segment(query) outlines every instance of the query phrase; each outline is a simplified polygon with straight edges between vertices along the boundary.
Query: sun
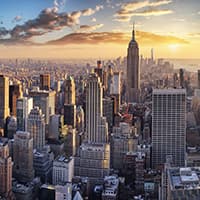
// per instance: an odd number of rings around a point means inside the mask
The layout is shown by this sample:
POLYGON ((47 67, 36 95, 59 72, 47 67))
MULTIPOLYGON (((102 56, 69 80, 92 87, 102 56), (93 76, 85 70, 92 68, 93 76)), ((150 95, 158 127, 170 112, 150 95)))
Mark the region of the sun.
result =
POLYGON ((178 50, 179 46, 179 44, 169 44, 168 46, 171 51, 176 52, 178 50))

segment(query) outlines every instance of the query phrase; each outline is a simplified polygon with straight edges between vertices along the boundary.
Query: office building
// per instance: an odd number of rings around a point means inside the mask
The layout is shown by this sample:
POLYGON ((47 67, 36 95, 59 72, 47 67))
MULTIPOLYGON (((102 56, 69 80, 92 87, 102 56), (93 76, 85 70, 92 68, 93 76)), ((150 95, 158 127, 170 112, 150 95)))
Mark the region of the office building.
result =
POLYGON ((197 71, 197 77, 198 83, 197 86, 199 90, 200 88, 200 70, 197 71))
POLYGON ((16 116, 17 112, 17 100, 18 98, 22 98, 23 95, 21 83, 19 82, 20 83, 14 84, 9 86, 9 102, 10 114, 14 116, 16 116))
POLYGON ((17 99, 17 130, 20 131, 27 131, 27 122, 28 116, 33 107, 33 99, 31 98, 24 97, 22 98, 17 99))
POLYGON ((30 182, 32 181, 34 177, 33 160, 33 138, 32 138, 30 133, 28 132, 17 131, 17 132, 14 137, 14 142, 13 146, 14 150, 13 150, 14 164, 13 169, 14 167, 13 173, 14 171, 14 177, 20 182, 30 182))
POLYGON ((180 88, 184 88, 184 71, 181 67, 179 70, 179 72, 180 86, 180 88))
POLYGON ((94 71, 98 76, 99 77, 102 84, 103 84, 103 73, 102 64, 101 60, 98 60, 97 63, 97 68, 94 69, 94 71))
POLYGON ((63 84, 64 96, 64 105, 69 104, 75 105, 76 104, 75 97, 76 97, 75 82, 72 76, 68 76, 66 80, 65 80, 63 84))
POLYGON ((40 90, 50 90, 50 74, 41 74, 40 77, 40 90))
POLYGON ((112 168, 119 170, 122 170, 123 168, 123 164, 124 158, 127 153, 131 151, 135 151, 137 150, 138 138, 134 136, 133 128, 128 124, 126 123, 120 123, 119 127, 114 127, 112 132, 110 141, 111 145, 111 162, 112 168))
POLYGON ((58 156, 53 162, 53 179, 52 181, 54 185, 59 185, 66 184, 68 182, 72 182, 72 179, 74 175, 74 159, 73 157, 67 158, 64 156, 58 156))
POLYGON ((139 98, 140 82, 140 78, 139 59, 139 51, 138 44, 135 39, 135 31, 133 26, 132 39, 129 44, 128 48, 127 61, 127 96, 128 102, 138 102, 139 98))
POLYGON ((70 183, 68 183, 64 185, 56 185, 55 188, 55 200, 72 200, 72 184, 70 183))
POLYGON ((104 143, 107 141, 108 135, 108 125, 106 121, 105 117, 103 117, 102 98, 102 85, 100 81, 100 78, 94 73, 90 74, 87 82, 86 91, 86 128, 87 138, 89 143, 104 143))
POLYGON ((153 102, 152 111, 152 167, 156 167, 165 163, 166 161, 166 157, 171 155, 173 160, 173 164, 176 166, 185 166, 186 140, 186 93, 185 89, 154 89, 152 98, 153 102))
POLYGON ((4 128, 5 121, 7 117, 8 117, 10 113, 9 108, 9 79, 3 75, 0 75, 0 95, 1 93, 0 98, 0 128, 4 128))
POLYGON ((76 126, 76 105, 70 104, 65 104, 64 107, 64 123, 65 125, 69 125, 73 127, 74 129, 76 126))
POLYGON ((4 198, 8 199, 12 192, 12 160, 10 156, 9 155, 9 149, 7 141, 5 138, 0 138, 0 196, 4 197, 4 198))
POLYGON ((33 106, 35 106, 39 107, 42 111, 42 112, 45 116, 45 123, 48 124, 49 124, 49 118, 50 116, 55 114, 55 91, 50 91, 38 90, 38 88, 37 88, 34 90, 30 91, 29 96, 33 98, 33 106))
POLYGON ((106 176, 104 179, 104 188, 102 194, 102 200, 116 200, 118 199, 119 189, 119 178, 115 176, 106 176))
POLYGON ((31 111, 29 115, 28 116, 27 125, 28 123, 28 131, 33 139, 33 148, 38 150, 43 148, 45 144, 45 118, 43 114, 42 113, 41 109, 38 108, 40 107, 34 107, 31 111))
POLYGON ((190 200, 195 200, 200 199, 200 186, 199 188, 200 182, 200 167, 195 167, 193 168, 169 168, 167 172, 168 177, 167 186, 167 200, 175 200, 179 199, 190 200))
POLYGON ((75 158, 75 176, 88 177, 89 181, 91 184, 91 186, 95 184, 102 184, 105 176, 108 176, 110 172, 110 145, 105 143, 106 144, 93 144, 83 143, 80 147, 78 153, 78 154, 75 158))

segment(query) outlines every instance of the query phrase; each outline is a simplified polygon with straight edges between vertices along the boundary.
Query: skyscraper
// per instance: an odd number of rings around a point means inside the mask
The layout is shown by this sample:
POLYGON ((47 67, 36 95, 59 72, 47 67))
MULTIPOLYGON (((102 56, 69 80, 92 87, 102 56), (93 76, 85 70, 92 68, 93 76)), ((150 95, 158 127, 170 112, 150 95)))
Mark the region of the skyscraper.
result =
POLYGON ((9 111, 9 79, 3 75, 0 75, 0 128, 3 128, 4 126, 5 120, 9 115, 10 114, 9 111))
POLYGON ((17 130, 20 131, 27 131, 27 123, 28 115, 33 107, 33 98, 30 98, 25 97, 17 99, 17 130))
POLYGON ((139 51, 138 44, 135 39, 135 31, 133 26, 132 39, 129 44, 128 48, 127 63, 127 94, 128 102, 137 102, 139 99, 140 79, 139 60, 139 51))
POLYGON ((95 73, 91 73, 93 74, 90 74, 87 82, 86 91, 86 131, 88 138, 88 142, 95 143, 105 143, 107 140, 108 129, 108 125, 105 118, 103 117, 102 100, 102 84, 99 77, 95 73))
POLYGON ((22 87, 20 83, 18 83, 16 84, 10 85, 9 88, 9 101, 10 113, 15 116, 16 116, 17 108, 17 100, 18 98, 22 98, 23 94, 22 89, 22 87))
POLYGON ((199 90, 200 88, 200 70, 197 71, 198 78, 197 76, 198 84, 198 86, 197 84, 199 90))
POLYGON ((153 102, 152 113, 152 165, 155 169, 156 166, 164 164, 167 156, 172 156, 174 166, 184 166, 185 162, 186 135, 186 89, 154 89, 152 98, 153 102))
POLYGON ((20 182, 28 182, 32 181, 34 177, 33 160, 33 139, 30 134, 31 133, 27 132, 17 131, 18 132, 14 135, 13 156, 14 164, 14 168, 13 173, 14 171, 14 177, 20 182))
POLYGON ((50 74, 41 74, 40 77, 40 90, 50 90, 50 74))
POLYGON ((39 107, 34 107, 31 111, 28 117, 28 123, 27 121, 28 127, 28 131, 33 139, 33 148, 39 150, 43 148, 45 144, 45 120, 44 115, 39 107))
POLYGON ((63 84, 64 94, 64 105, 69 104, 73 104, 74 106, 75 102, 75 84, 74 80, 72 76, 68 76, 66 80, 65 80, 63 84))
POLYGON ((1 140, 0 138, 0 196, 7 198, 11 192, 12 190, 12 160, 10 156, 9 155, 9 149, 8 144, 6 139, 2 138, 1 140))

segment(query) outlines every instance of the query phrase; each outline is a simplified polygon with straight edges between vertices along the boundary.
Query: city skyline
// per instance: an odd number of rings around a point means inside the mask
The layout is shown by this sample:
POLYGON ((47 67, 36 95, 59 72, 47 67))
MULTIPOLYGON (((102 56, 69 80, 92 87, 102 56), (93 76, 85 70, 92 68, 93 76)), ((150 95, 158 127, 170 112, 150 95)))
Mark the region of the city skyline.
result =
POLYGON ((7 1, 3 0, 1 4, 0 27, 0 58, 28 57, 43 58, 95 58, 108 58, 126 55, 127 45, 131 37, 132 22, 135 21, 136 31, 136 38, 141 48, 140 55, 149 56, 151 47, 156 50, 156 57, 173 58, 198 58, 198 48, 200 33, 200 28, 198 23, 200 16, 200 10, 198 7, 198 0, 182 0, 142 0, 138 1, 132 0, 123 1, 105 0, 97 0, 93 1, 89 0, 82 1, 62 0, 27 1, 23 0, 19 2, 12 0, 7 1))

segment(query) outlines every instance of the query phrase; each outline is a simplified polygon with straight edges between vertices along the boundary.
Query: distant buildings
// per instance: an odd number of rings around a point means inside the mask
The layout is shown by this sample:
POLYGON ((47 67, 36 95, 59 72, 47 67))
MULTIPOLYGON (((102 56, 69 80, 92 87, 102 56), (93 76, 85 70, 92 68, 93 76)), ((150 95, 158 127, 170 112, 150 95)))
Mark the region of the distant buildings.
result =
POLYGON ((155 169, 156 166, 164 164, 166 161, 166 156, 172 155, 173 161, 174 166, 185 166, 186 140, 186 91, 183 89, 154 89, 153 94, 152 101, 153 99, 152 114, 152 165, 155 169))

